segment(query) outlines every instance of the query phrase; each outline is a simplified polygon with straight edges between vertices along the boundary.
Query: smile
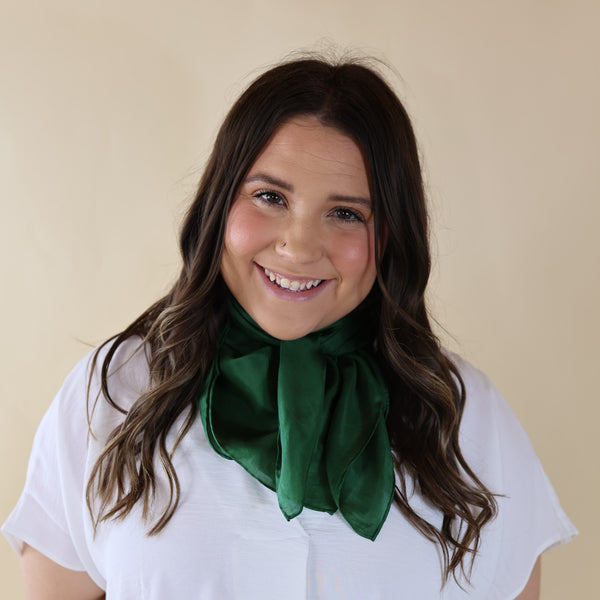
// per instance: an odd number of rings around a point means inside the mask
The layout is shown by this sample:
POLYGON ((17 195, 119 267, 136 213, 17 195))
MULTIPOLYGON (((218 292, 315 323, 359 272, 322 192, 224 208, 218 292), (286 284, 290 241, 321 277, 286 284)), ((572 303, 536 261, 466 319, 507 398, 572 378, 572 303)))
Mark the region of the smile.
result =
POLYGON ((323 280, 319 279, 307 279, 299 280, 286 278, 279 274, 263 267, 264 272, 271 282, 275 283, 278 286, 283 289, 294 292, 301 292, 315 288, 321 284, 323 280))

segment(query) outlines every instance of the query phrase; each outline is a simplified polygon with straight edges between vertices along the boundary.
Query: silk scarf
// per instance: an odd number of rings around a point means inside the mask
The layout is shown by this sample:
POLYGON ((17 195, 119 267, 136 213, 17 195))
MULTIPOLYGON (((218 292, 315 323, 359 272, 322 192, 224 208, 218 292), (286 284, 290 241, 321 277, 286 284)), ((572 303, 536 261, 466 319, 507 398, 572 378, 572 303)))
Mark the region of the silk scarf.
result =
POLYGON ((394 494, 394 472, 389 439, 385 422, 389 403, 387 387, 369 345, 372 335, 365 310, 358 309, 330 326, 295 340, 279 340, 264 332, 235 299, 229 298, 229 319, 223 331, 215 358, 200 399, 200 413, 209 443, 221 456, 237 462, 261 483, 277 493, 280 510, 288 520, 297 516, 304 507, 332 514, 338 510, 355 532, 371 540, 376 538, 387 516, 394 494))

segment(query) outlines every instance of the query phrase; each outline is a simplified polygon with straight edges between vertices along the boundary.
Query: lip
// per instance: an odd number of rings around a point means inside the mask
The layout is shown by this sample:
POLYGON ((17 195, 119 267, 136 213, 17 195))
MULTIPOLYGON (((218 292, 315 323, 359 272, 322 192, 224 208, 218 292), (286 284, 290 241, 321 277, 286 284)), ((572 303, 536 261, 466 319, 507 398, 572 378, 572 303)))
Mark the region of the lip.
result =
MULTIPOLYGON (((282 288, 275 283, 271 281, 264 271, 265 267, 255 263, 258 272, 266 288, 277 297, 289 301, 305 301, 311 299, 320 294, 328 287, 332 280, 328 279, 322 280, 318 286, 307 290, 299 291, 294 291, 282 288)), ((292 280, 303 282, 307 282, 315 279, 306 278, 278 272, 280 271, 271 271, 282 277, 292 280)))

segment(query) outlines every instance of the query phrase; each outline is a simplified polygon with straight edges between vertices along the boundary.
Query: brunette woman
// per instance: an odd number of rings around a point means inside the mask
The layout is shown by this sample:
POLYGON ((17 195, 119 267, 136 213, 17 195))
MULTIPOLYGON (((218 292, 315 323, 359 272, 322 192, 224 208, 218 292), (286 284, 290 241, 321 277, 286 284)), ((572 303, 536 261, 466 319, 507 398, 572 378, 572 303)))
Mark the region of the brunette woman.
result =
POLYGON ((181 234, 182 272, 170 292, 74 368, 47 413, 36 436, 25 489, 3 532, 22 555, 28 599, 125 599, 390 599, 479 598, 489 600, 538 598, 540 553, 575 534, 523 430, 501 396, 482 373, 441 347, 430 326, 424 295, 430 272, 427 214, 416 142, 408 116, 395 94, 374 70, 356 62, 334 64, 311 58, 280 64, 254 81, 226 116, 181 234))

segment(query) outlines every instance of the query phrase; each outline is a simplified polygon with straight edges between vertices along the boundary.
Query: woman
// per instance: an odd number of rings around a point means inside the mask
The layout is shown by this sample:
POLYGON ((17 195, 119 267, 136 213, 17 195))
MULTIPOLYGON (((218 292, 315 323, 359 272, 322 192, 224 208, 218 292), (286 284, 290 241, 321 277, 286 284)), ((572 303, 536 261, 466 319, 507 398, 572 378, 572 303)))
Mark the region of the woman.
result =
POLYGON ((424 296, 430 268, 424 195, 416 144, 409 119, 397 97, 375 72, 355 62, 334 65, 313 58, 281 64, 258 78, 239 99, 226 118, 181 233, 182 271, 170 293, 74 368, 36 434, 25 491, 3 530, 23 558, 28 598, 200 598, 538 598, 540 553, 575 535, 521 427, 487 378, 464 361, 442 350, 429 325, 424 296))

